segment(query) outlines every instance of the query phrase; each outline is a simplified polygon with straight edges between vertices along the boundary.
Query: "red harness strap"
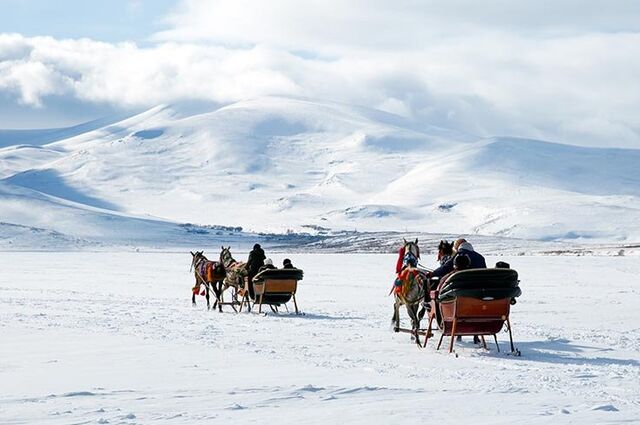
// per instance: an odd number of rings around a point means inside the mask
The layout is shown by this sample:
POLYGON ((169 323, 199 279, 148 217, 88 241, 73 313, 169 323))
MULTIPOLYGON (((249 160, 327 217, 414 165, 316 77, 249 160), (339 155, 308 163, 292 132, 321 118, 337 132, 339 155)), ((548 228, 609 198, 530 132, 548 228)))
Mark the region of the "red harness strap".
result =
POLYGON ((396 274, 399 274, 402 269, 404 256, 405 254, 405 246, 401 247, 399 251, 399 255, 396 266, 396 274))

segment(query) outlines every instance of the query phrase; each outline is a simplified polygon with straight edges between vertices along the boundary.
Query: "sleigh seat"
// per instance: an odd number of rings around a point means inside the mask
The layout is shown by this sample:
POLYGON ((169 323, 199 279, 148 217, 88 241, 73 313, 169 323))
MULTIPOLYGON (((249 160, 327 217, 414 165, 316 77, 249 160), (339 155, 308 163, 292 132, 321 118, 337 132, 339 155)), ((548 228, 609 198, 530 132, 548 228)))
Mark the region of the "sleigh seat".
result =
POLYGON ((515 303, 515 299, 522 294, 519 285, 518 274, 515 270, 502 268, 493 268, 489 269, 473 269, 456 272, 448 276, 442 284, 438 285, 438 289, 430 291, 429 331, 434 319, 442 331, 437 350, 441 346, 444 336, 451 336, 449 352, 452 352, 456 336, 480 336, 486 349, 486 343, 483 336, 493 335, 498 350, 497 335, 506 323, 509 334, 512 353, 518 353, 513 344, 511 325, 509 318, 511 305, 515 303))
POLYGON ((251 298, 252 303, 252 307, 258 304, 258 312, 262 313, 262 305, 269 305, 276 313, 278 307, 287 303, 293 299, 295 311, 296 314, 299 314, 296 297, 298 281, 303 279, 303 270, 292 268, 294 269, 275 269, 265 270, 257 274, 252 280, 254 292, 251 298))

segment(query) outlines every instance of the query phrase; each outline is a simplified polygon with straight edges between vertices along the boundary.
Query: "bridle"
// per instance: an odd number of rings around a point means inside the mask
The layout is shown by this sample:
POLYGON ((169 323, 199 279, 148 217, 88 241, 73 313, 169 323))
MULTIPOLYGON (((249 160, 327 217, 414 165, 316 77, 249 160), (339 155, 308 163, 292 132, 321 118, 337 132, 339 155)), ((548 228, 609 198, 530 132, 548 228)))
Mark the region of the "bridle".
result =
POLYGON ((230 252, 229 248, 223 248, 220 255, 220 262, 225 268, 229 268, 234 264, 237 262, 232 256, 231 252, 230 252))
POLYGON ((197 269, 198 265, 203 261, 208 261, 208 259, 201 253, 197 253, 195 254, 193 259, 189 271, 191 272, 195 269, 197 269))

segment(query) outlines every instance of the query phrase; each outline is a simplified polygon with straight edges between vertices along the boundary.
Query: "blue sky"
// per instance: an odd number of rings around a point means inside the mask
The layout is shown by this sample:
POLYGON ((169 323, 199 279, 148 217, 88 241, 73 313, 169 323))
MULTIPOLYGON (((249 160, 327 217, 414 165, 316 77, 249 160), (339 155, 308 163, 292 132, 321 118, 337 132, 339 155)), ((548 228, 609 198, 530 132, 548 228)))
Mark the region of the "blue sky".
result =
POLYGON ((176 0, 0 0, 0 32, 14 32, 29 36, 51 36, 57 38, 73 38, 88 37, 96 40, 113 42, 126 41, 144 42, 147 37, 163 28, 162 18, 168 14, 176 4, 176 0))

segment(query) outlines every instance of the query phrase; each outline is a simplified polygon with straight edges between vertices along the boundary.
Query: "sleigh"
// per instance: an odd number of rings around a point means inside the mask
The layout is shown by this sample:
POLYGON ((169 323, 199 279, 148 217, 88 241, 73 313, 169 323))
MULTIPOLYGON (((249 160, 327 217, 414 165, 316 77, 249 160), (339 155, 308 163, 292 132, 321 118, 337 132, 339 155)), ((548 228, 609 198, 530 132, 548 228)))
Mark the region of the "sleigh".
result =
POLYGON ((280 306, 285 306, 288 312, 287 303, 293 300, 295 313, 299 314, 296 297, 298 281, 303 279, 303 270, 292 268, 294 269, 276 269, 264 270, 253 277, 253 295, 247 291, 243 304, 252 302, 251 306, 253 309, 257 303, 258 307, 258 312, 261 313, 263 305, 268 305, 273 311, 277 313, 280 306))
MULTIPOLYGON (((459 271, 449 275, 438 289, 430 291, 430 306, 428 330, 431 330, 432 322, 436 321, 442 332, 437 348, 439 349, 445 336, 450 336, 449 352, 452 352, 456 336, 479 336, 485 349, 487 348, 484 336, 493 336, 498 351, 500 351, 497 339, 497 335, 506 324, 509 335, 512 353, 519 355, 519 351, 514 348, 511 323, 509 319, 510 307, 521 294, 517 272, 511 269, 503 268, 493 268, 491 269, 475 269, 459 271)), ((430 332, 428 332, 423 346, 426 346, 430 332)))

